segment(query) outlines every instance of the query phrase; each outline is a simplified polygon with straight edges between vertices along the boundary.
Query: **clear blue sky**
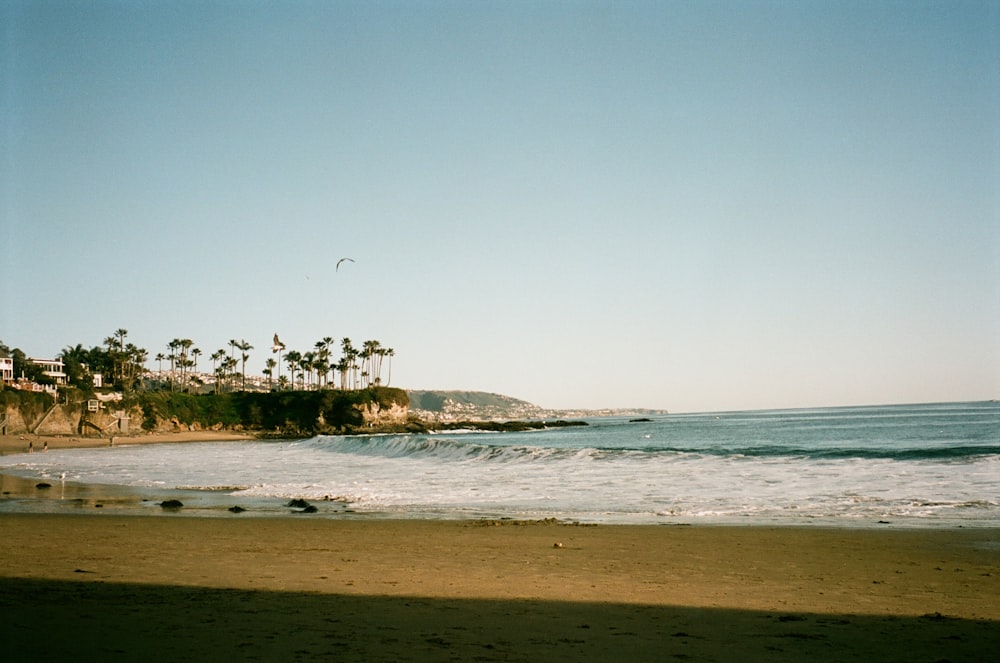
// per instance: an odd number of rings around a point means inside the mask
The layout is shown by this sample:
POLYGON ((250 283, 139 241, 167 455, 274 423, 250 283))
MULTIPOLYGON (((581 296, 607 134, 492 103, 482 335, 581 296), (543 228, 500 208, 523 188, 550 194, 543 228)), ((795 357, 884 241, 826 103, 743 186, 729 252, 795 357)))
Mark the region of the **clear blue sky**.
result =
POLYGON ((1000 2, 27 2, 2 0, 0 12, 0 341, 46 357, 71 344, 98 345, 120 326, 153 357, 173 338, 190 337, 207 355, 237 337, 255 345, 247 371, 260 372, 276 331, 291 349, 307 350, 323 336, 376 339, 395 350, 392 384, 405 388, 482 390, 508 394, 548 407, 648 407, 693 411, 1000 398, 1000 2), (357 262, 332 269, 346 255, 357 262))

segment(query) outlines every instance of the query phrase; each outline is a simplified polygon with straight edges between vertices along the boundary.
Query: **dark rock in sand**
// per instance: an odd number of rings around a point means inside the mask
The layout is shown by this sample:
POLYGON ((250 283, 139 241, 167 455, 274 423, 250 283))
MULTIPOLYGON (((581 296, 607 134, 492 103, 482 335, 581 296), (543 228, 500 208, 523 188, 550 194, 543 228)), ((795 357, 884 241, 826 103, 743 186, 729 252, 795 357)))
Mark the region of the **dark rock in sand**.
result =
POLYGON ((47 489, 52 487, 51 484, 44 482, 39 482, 41 483, 37 483, 35 487, 38 489, 47 489))
POLYGON ((233 513, 241 513, 245 511, 245 509, 239 506, 232 506, 227 510, 233 513))
POLYGON ((640 423, 651 422, 652 420, 648 418, 636 418, 628 420, 631 423, 640 423))
POLYGON ((181 501, 175 499, 171 499, 160 503, 160 506, 165 509, 171 509, 184 507, 181 501))
POLYGON ((295 508, 306 508, 309 506, 308 502, 303 499, 292 499, 287 505, 288 507, 295 508))

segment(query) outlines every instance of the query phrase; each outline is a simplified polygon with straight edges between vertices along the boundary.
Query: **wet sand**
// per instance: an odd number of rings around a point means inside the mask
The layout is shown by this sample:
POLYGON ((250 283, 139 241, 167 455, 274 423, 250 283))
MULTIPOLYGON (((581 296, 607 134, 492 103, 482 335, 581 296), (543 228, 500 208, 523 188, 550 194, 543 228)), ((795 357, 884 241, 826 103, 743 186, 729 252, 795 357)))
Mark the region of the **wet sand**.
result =
POLYGON ((306 513, 272 518, 215 518, 123 516, 87 511, 80 514, 0 514, 0 640, 18 659, 168 660, 519 661, 562 660, 812 660, 988 660, 1000 648, 1000 530, 905 530, 649 526, 580 526, 552 523, 311 519, 306 513))
POLYGON ((186 431, 173 433, 141 433, 100 437, 94 436, 78 436, 38 435, 23 433, 11 433, 0 436, 0 455, 44 452, 46 446, 51 449, 107 447, 112 444, 123 445, 169 443, 233 441, 256 439, 251 434, 228 431, 186 431))

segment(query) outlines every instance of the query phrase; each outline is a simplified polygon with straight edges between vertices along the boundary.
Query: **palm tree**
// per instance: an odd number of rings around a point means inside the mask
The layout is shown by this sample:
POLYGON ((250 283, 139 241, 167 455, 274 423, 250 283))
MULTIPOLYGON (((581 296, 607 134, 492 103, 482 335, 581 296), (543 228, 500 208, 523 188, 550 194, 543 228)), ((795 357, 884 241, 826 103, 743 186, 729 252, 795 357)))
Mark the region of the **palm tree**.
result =
POLYGON ((313 368, 315 369, 317 378, 317 389, 321 389, 324 385, 325 380, 328 367, 327 355, 328 353, 326 345, 323 340, 319 340, 314 345, 315 350, 313 362, 313 368))
POLYGON ((366 388, 368 386, 367 381, 371 374, 373 350, 373 342, 369 340, 363 342, 362 350, 360 352, 362 376, 362 388, 366 388))
POLYGON ((225 378, 225 365, 224 363, 213 369, 213 372, 215 376, 215 393, 217 394, 221 393, 221 389, 225 378))
POLYGON ((248 351, 255 347, 251 345, 244 339, 236 346, 240 349, 242 353, 241 357, 242 363, 242 390, 245 392, 246 388, 245 364, 249 356, 248 351))
POLYGON ((220 393, 221 373, 217 368, 215 364, 225 357, 225 349, 219 349, 210 356, 213 363, 213 372, 216 376, 216 393, 220 393))
POLYGON ((365 346, 369 353, 369 374, 373 376, 371 383, 377 385, 381 383, 381 359, 383 356, 383 349, 380 342, 376 340, 370 340, 365 342, 365 346))
POLYGON ((388 387, 391 383, 391 378, 392 358, 395 354, 394 348, 389 348, 385 350, 385 355, 389 357, 388 373, 386 385, 388 387))
POLYGON ((277 363, 279 384, 279 389, 281 386, 281 353, 286 348, 285 344, 280 341, 278 337, 277 333, 275 333, 274 338, 274 343, 272 346, 272 353, 277 353, 278 355, 277 363))
POLYGON ((273 370, 277 364, 277 363, 273 357, 266 359, 266 367, 263 372, 267 377, 268 390, 270 391, 272 386, 273 370))
POLYGON ((180 382, 183 386, 187 384, 187 369, 193 364, 188 358, 188 350, 193 346, 193 340, 184 338, 186 339, 178 339, 177 342, 180 351, 178 364, 181 370, 181 378, 180 382))
POLYGON ((93 386, 93 378, 88 365, 88 352, 79 342, 75 347, 69 346, 62 351, 60 356, 65 365, 65 370, 69 384, 76 386, 93 386))
MULTIPOLYGON (((125 352, 124 341, 129 331, 119 327, 111 338, 111 345, 109 345, 109 353, 113 355, 114 368, 113 370, 114 378, 120 383, 124 383, 125 377, 125 369, 124 365, 125 357, 125 352), (117 343, 117 348, 113 347, 117 343)), ((123 389, 125 384, 122 384, 123 389)))
POLYGON ((161 352, 156 355, 154 359, 158 362, 158 378, 162 381, 162 363, 166 356, 161 352))
MULTIPOLYGON (((359 353, 353 346, 350 338, 344 337, 341 342, 343 358, 347 361, 347 369, 350 373, 351 381, 351 389, 355 389, 357 382, 357 371, 358 367, 356 361, 359 353)), ((344 380, 345 388, 346 390, 346 380, 344 380)))
POLYGON ((316 357, 316 353, 312 352, 307 352, 301 357, 299 364, 302 371, 302 377, 304 377, 306 381, 306 389, 311 388, 312 380, 312 374, 316 357))
POLYGON ((298 351, 293 350, 285 353, 285 360, 289 367, 291 375, 291 386, 294 391, 295 385, 295 372, 302 357, 298 351))
POLYGON ((133 388, 148 357, 147 351, 130 343, 125 346, 122 368, 123 374, 123 389, 127 390, 133 388))
POLYGON ((347 383, 350 367, 350 362, 346 357, 342 357, 338 362, 335 369, 340 372, 341 378, 341 390, 347 390, 347 383))
POLYGON ((171 391, 174 391, 176 360, 179 358, 178 351, 181 345, 181 340, 176 338, 167 344, 170 351, 169 357, 170 361, 171 385, 171 391))
MULTIPOLYGON (((325 364, 325 368, 327 372, 332 372, 334 368, 330 361, 330 350, 335 340, 332 336, 327 336, 322 339, 323 349, 323 357, 325 364)), ((329 382, 328 377, 324 373, 324 381, 327 385, 329 382)))
MULTIPOLYGON (((222 364, 222 368, 226 376, 232 378, 235 374, 235 370, 237 366, 237 361, 232 357, 228 357, 223 360, 222 364)), ((232 391, 231 384, 230 386, 230 391, 232 391)))

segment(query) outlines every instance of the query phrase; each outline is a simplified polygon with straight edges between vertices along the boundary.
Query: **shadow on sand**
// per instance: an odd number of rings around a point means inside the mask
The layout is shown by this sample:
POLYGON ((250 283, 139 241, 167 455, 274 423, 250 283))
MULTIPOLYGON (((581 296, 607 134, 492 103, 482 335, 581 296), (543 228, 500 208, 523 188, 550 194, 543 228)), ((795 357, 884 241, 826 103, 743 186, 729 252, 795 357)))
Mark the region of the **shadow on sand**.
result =
POLYGON ((128 661, 219 660, 440 661, 729 661, 982 661, 1000 652, 1000 624, 929 615, 915 618, 781 613, 679 607, 513 600, 463 600, 211 589, 192 587, 103 583, 80 571, 80 582, 0 578, 0 652, 6 661, 77 660, 128 661))

